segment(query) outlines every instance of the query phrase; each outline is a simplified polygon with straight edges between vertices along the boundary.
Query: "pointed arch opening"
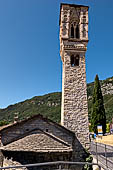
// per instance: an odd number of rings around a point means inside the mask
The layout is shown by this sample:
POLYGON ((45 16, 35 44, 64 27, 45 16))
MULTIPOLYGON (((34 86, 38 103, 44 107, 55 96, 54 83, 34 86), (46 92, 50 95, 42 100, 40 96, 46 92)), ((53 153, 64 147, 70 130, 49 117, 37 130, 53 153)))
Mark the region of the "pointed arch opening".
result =
POLYGON ((76 38, 79 39, 80 37, 79 29, 79 25, 77 25, 76 28, 76 38))
POLYGON ((74 27, 72 23, 71 28, 71 38, 74 38, 74 27))

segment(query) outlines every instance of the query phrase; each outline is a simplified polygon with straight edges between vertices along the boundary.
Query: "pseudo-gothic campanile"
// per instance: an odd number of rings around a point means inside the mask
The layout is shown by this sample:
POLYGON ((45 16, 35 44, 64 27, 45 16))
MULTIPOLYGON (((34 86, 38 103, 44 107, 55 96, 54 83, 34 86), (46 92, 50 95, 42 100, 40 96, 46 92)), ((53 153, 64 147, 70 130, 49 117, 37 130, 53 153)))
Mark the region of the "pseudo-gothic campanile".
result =
POLYGON ((85 147, 89 141, 88 140, 89 129, 88 126, 88 116, 87 95, 86 75, 85 66, 85 53, 87 49, 88 37, 88 6, 64 4, 61 4, 60 13, 60 53, 63 65, 62 86, 62 98, 61 119, 61 124, 67 128, 75 132, 76 136, 82 145, 85 147))

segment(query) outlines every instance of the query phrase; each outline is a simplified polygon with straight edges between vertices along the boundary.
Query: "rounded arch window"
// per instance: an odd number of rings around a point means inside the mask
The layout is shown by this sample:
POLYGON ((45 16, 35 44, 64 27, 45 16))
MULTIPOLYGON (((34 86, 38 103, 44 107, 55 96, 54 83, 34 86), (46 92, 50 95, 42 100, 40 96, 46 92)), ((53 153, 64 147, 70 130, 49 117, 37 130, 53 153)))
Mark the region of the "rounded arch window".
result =
POLYGON ((71 66, 74 67, 75 66, 79 66, 79 55, 78 54, 76 55, 71 55, 71 66))
POLYGON ((72 25, 71 23, 70 32, 70 36, 71 38, 75 38, 79 39, 80 37, 79 24, 73 23, 72 25))

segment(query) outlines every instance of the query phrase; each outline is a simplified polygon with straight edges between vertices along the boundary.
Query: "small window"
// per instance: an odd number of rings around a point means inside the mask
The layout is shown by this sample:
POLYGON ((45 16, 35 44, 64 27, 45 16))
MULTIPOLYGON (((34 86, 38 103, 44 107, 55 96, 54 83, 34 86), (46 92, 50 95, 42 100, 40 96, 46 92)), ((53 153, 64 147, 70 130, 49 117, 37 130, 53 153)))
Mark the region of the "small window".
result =
POLYGON ((71 65, 72 67, 77 66, 79 66, 79 55, 76 56, 72 55, 71 58, 71 65))
POLYGON ((48 129, 46 129, 46 132, 48 132, 48 129))
POLYGON ((82 21, 84 23, 86 23, 86 16, 83 16, 82 21))
POLYGON ((83 15, 86 15, 86 11, 83 11, 83 15))
POLYGON ((72 24, 71 27, 71 38, 74 38, 74 28, 72 24))
POLYGON ((80 36, 79 33, 79 26, 77 24, 76 31, 76 37, 78 40, 80 36))

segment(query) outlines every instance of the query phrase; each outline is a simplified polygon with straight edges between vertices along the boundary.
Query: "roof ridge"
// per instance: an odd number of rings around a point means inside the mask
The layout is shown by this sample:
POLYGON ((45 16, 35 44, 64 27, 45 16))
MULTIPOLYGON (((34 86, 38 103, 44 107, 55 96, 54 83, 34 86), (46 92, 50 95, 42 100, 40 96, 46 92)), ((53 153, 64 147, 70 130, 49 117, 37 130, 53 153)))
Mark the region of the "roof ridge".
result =
POLYGON ((48 133, 43 131, 43 132, 54 139, 54 138, 59 142, 60 142, 65 145, 69 147, 70 147, 72 146, 68 144, 68 143, 61 139, 52 134, 48 133))

